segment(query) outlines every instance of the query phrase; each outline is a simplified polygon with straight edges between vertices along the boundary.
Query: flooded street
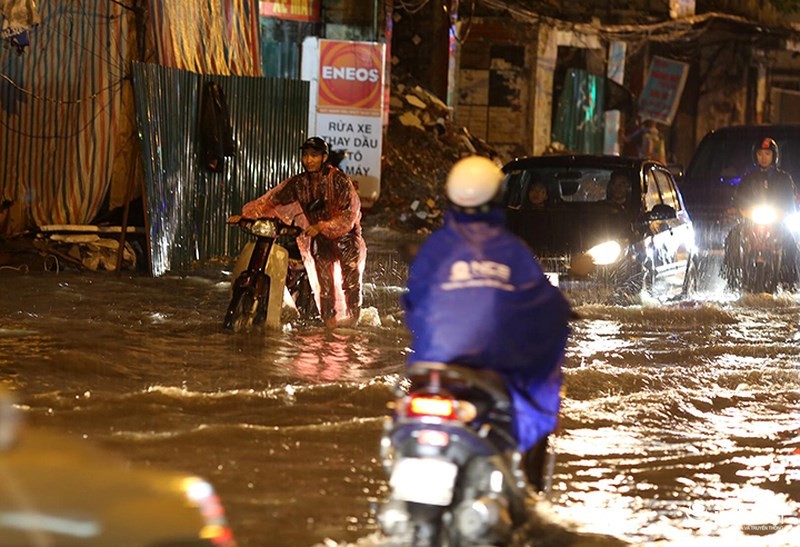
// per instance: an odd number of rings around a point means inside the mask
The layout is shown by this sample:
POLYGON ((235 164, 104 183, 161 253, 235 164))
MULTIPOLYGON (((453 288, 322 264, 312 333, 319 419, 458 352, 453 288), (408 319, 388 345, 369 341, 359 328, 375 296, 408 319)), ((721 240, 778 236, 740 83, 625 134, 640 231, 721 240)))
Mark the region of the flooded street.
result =
MULTIPOLYGON (((366 324, 353 329, 296 328, 280 333, 230 335, 219 328, 230 293, 224 264, 206 266, 194 275, 153 279, 126 275, 0 271, 0 383, 17 391, 28 424, 50 427, 105 447, 141 465, 189 471, 208 478, 218 490, 241 546, 371 545, 379 541, 373 510, 385 492, 386 480, 378 456, 378 442, 391 387, 404 366, 409 340, 398 304, 403 272, 390 243, 381 246, 370 233, 365 293, 366 324)), ((715 291, 688 302, 624 307, 579 305, 566 361, 566 397, 557 447, 552 504, 542 503, 543 533, 531 545, 709 545, 768 546, 796 545, 800 529, 800 345, 800 296, 734 298, 715 291)))

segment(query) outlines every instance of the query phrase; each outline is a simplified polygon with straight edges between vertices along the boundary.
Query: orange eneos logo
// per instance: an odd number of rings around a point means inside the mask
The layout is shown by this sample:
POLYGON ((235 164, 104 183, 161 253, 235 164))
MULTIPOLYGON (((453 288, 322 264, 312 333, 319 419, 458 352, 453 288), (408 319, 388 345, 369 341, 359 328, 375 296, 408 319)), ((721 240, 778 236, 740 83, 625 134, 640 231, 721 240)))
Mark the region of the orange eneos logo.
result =
POLYGON ((320 112, 343 112, 367 115, 379 113, 381 108, 383 57, 381 44, 376 44, 320 40, 320 62, 318 108, 320 112))

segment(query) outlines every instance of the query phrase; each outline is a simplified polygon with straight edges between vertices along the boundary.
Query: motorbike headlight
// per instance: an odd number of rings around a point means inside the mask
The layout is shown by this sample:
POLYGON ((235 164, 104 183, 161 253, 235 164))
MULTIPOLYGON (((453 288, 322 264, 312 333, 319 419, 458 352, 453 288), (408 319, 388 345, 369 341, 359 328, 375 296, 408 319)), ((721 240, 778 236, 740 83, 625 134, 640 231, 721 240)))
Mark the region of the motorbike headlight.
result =
POLYGON ((613 240, 610 240, 597 245, 588 250, 586 254, 588 254, 596 265, 607 265, 616 262, 619 258, 623 249, 618 242, 613 240))
POLYGON ((778 218, 778 213, 773 207, 766 205, 761 205, 753 208, 751 212, 751 220, 757 224, 765 225, 774 223, 778 218))
POLYGON ((800 232, 800 213, 796 212, 788 215, 784 218, 784 222, 787 229, 792 232, 796 233, 800 232))
POLYGON ((259 220, 254 222, 250 229, 250 230, 254 235, 262 237, 274 237, 277 235, 275 223, 270 220, 259 220))

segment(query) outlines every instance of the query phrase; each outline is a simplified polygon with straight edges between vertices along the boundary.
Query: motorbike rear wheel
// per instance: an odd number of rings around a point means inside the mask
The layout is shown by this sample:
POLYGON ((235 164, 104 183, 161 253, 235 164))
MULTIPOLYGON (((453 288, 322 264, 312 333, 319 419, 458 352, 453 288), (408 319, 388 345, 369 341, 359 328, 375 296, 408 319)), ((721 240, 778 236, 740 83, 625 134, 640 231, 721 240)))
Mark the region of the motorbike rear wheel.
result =
POLYGON ((411 542, 411 547, 441 547, 449 545, 449 542, 445 543, 441 541, 441 522, 432 522, 418 521, 413 523, 411 542))

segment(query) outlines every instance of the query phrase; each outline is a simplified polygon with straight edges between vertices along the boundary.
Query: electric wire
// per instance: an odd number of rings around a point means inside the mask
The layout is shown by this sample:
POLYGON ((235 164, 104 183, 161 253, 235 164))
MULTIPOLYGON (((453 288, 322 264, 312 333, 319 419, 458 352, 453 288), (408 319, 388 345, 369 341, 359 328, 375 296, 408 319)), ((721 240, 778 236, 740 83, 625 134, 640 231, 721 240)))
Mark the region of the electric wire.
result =
POLYGON ((400 7, 404 11, 412 15, 417 13, 420 11, 428 4, 429 0, 417 0, 416 2, 409 0, 395 0, 395 7, 400 7))

